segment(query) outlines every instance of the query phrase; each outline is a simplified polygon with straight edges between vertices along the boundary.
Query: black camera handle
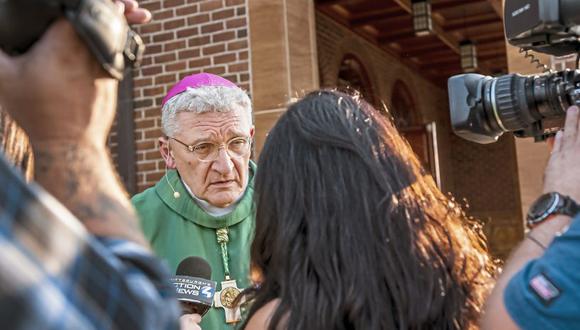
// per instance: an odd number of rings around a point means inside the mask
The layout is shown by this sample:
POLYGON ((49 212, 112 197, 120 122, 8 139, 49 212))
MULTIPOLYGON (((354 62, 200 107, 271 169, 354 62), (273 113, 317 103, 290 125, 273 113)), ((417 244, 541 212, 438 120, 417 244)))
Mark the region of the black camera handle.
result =
POLYGON ((57 19, 64 16, 69 20, 95 57, 106 71, 113 77, 122 80, 126 65, 138 65, 142 58, 145 46, 139 35, 131 30, 125 18, 113 1, 109 0, 0 0, 0 49, 12 56, 16 56, 26 52, 42 36, 49 25, 57 19))
POLYGON ((123 15, 119 13, 117 7, 109 0, 59 0, 64 7, 64 13, 67 18, 73 25, 79 34, 87 44, 89 48, 106 71, 113 77, 120 80, 122 79, 126 63, 136 66, 141 62, 145 48, 143 41, 137 33, 131 30, 123 15))

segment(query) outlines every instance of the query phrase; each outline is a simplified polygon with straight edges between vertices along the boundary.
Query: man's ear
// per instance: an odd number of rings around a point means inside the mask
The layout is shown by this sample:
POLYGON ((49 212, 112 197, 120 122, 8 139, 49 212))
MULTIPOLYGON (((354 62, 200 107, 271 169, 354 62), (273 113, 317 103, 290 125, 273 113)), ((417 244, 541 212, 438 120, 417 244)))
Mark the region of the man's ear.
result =
POLYGON ((250 138, 253 138, 255 133, 255 127, 256 126, 252 125, 250 131, 250 138))
POLYGON ((158 140, 159 144, 159 148, 161 155, 165 162, 167 168, 170 169, 175 169, 176 167, 176 162, 170 147, 169 143, 169 139, 166 137, 160 137, 158 140))

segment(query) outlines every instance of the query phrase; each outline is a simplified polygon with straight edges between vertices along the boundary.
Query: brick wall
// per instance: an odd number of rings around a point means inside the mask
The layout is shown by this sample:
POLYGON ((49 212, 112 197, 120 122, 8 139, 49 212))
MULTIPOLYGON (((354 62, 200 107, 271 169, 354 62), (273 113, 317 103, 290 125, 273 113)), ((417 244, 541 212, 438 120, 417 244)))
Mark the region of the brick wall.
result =
POLYGON ((469 206, 469 214, 484 221, 492 252, 499 257, 506 257, 513 246, 521 239, 523 232, 519 193, 518 171, 513 137, 506 135, 497 143, 489 145, 478 145, 461 139, 452 133, 449 116, 447 91, 423 78, 421 73, 403 65, 395 58, 352 32, 319 11, 316 17, 319 64, 322 87, 331 87, 336 85, 340 64, 345 54, 352 54, 364 65, 376 98, 388 105, 390 104, 394 85, 398 79, 403 81, 409 88, 418 112, 415 116, 421 125, 433 121, 437 123, 439 153, 441 169, 442 189, 450 192, 459 200, 464 200, 469 206))
POLYGON ((108 145, 111 157, 113 163, 117 169, 118 171, 118 155, 119 151, 118 146, 119 148, 118 139, 118 129, 117 120, 115 117, 115 120, 111 129, 108 137, 107 144, 108 145))
MULTIPOLYGON (((135 138, 137 158, 137 191, 141 191, 155 184, 164 175, 164 164, 157 148, 157 139, 161 136, 160 107, 162 98, 172 86, 184 76, 195 73, 206 72, 220 75, 234 82, 244 89, 250 91, 249 46, 248 29, 247 0, 143 0, 139 3, 153 13, 153 21, 137 28, 147 46, 143 64, 134 74, 134 102, 135 138)), ((115 136, 110 138, 114 145, 115 136)))
POLYGON ((510 134, 505 134, 496 143, 484 145, 473 143, 452 135, 452 164, 455 175, 455 184, 452 190, 453 194, 458 200, 465 201, 469 206, 469 214, 482 221, 487 225, 484 227, 489 240, 490 247, 496 256, 505 258, 516 243, 523 239, 523 220, 521 210, 520 189, 514 137, 510 134))

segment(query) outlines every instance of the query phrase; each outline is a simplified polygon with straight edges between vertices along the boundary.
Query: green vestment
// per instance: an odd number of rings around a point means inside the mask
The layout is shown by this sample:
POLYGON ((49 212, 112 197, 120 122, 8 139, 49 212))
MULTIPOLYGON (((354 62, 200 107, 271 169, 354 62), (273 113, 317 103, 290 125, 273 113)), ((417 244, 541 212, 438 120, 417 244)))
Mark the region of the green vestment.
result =
MULTIPOLYGON (((255 215, 253 205, 253 195, 254 175, 256 168, 254 163, 250 161, 250 175, 246 191, 234 210, 225 216, 215 217, 208 214, 196 204, 181 181, 176 171, 172 170, 167 173, 167 178, 175 190, 180 193, 180 198, 174 198, 174 193, 164 177, 154 186, 133 197, 132 202, 139 215, 144 233, 156 254, 167 261, 174 274, 180 261, 190 256, 198 256, 208 261, 212 269, 212 280, 217 282, 216 292, 221 290, 221 281, 225 280, 224 268, 222 260, 221 249, 216 239, 216 229, 223 228, 229 228, 229 240, 228 247, 230 276, 237 281, 238 288, 243 289, 249 286, 250 247, 253 237, 255 221, 255 215)), ((205 330, 234 329, 236 325, 229 325, 225 323, 224 309, 212 307, 202 320, 201 327, 205 330)))

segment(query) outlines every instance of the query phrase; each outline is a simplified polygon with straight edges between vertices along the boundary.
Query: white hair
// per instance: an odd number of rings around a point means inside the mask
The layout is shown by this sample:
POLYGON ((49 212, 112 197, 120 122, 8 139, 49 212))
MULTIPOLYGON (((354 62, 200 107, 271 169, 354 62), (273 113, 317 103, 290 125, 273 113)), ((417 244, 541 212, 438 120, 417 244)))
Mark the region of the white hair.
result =
POLYGON ((236 87, 214 86, 204 86, 196 88, 187 88, 187 90, 173 97, 165 103, 162 109, 162 114, 161 121, 163 133, 167 136, 175 136, 179 129, 179 125, 176 119, 177 114, 181 112, 206 113, 207 112, 229 112, 233 110, 232 105, 240 105, 252 123, 252 110, 250 98, 241 88, 236 87))

